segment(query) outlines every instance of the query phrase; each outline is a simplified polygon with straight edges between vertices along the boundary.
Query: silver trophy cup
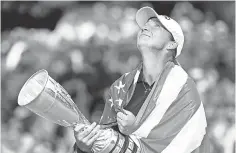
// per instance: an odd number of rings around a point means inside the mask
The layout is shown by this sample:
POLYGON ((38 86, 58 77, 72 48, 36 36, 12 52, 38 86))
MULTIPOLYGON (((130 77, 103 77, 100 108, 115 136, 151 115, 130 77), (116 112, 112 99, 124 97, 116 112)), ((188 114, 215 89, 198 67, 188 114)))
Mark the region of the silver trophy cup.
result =
MULTIPOLYGON (((18 99, 18 104, 25 107, 42 117, 62 126, 67 127, 72 127, 76 125, 81 124, 90 125, 90 123, 85 117, 79 110, 76 105, 73 101, 70 96, 62 86, 49 76, 47 70, 40 70, 32 75, 26 82, 23 86, 19 94, 18 99)), ((105 153, 111 151, 115 144, 118 139, 119 134, 110 128, 105 129, 101 129, 101 137, 97 139, 94 143, 92 147, 92 151, 96 153, 105 153)))
POLYGON ((68 127, 78 124, 85 124, 89 125, 90 123, 89 122, 79 110, 69 95, 64 88, 48 75, 48 72, 45 70, 40 70, 31 76, 24 85, 21 90, 18 97, 18 104, 25 107, 29 109, 40 116, 50 120, 53 122, 63 126, 68 127))

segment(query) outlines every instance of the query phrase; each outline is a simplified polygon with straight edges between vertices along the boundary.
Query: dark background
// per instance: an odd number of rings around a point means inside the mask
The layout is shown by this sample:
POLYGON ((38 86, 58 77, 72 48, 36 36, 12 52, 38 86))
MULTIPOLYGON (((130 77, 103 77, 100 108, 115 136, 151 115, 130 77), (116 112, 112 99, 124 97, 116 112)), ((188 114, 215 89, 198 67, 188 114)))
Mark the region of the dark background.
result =
MULTIPOLYGON (((5 1, 2 1, 2 20, 1 27, 1 31, 9 30, 15 27, 19 26, 27 28, 47 28, 52 30, 56 27, 57 22, 62 16, 64 11, 69 8, 78 6, 83 5, 93 5, 97 1, 77 1, 61 2, 54 1, 50 2, 46 1, 46 2, 40 1, 42 2, 34 1, 13 1, 9 2, 5 1), (32 8, 36 5, 42 7, 46 13, 42 14, 39 10, 39 12, 33 15, 31 12, 32 8)), ((229 14, 234 15, 234 13, 230 10, 225 9, 225 7, 236 7, 229 1, 200 1, 190 1, 189 3, 193 4, 195 8, 199 9, 203 12, 212 11, 217 19, 223 19, 228 24, 232 24, 233 21, 229 14)), ((165 1, 167 2, 159 1, 154 2, 150 2, 155 10, 158 10, 159 14, 164 14, 169 15, 171 11, 175 5, 179 1, 165 1)), ((123 4, 127 3, 130 5, 139 6, 143 1, 134 2, 115 2, 116 3, 123 4)), ((112 4, 113 2, 106 2, 112 4)), ((234 29, 233 27, 230 28, 234 29)))

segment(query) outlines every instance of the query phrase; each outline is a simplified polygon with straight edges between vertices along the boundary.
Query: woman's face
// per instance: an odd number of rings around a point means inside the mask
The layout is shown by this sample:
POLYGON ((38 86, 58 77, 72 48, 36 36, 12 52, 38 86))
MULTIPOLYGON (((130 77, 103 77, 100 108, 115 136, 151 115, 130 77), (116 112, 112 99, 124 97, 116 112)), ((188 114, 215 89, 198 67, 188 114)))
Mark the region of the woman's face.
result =
POLYGON ((137 38, 137 44, 138 48, 154 48, 158 50, 164 49, 162 48, 170 41, 171 35, 164 27, 159 21, 156 17, 152 17, 154 18, 150 18, 147 22, 142 28, 139 32, 137 38))

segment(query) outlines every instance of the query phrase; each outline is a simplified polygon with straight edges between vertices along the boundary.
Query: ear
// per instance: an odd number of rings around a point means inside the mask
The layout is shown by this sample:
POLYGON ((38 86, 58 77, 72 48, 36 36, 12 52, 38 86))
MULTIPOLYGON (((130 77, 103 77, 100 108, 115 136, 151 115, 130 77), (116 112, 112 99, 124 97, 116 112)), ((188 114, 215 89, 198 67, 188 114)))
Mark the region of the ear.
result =
POLYGON ((167 50, 172 50, 177 48, 178 44, 174 41, 170 41, 170 43, 169 41, 166 47, 167 50))

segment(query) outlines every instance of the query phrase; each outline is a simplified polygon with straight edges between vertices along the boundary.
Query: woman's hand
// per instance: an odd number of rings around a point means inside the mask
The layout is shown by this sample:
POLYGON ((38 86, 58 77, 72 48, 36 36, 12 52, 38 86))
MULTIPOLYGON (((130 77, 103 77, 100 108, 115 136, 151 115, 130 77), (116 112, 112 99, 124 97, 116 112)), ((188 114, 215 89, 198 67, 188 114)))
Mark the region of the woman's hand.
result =
POLYGON ((117 121, 120 132, 126 135, 128 135, 132 133, 133 131, 133 125, 135 121, 135 117, 130 111, 124 110, 126 114, 122 113, 123 112, 118 112, 117 115, 117 121))
POLYGON ((76 141, 77 146, 83 151, 86 152, 91 152, 91 149, 93 144, 95 140, 99 137, 100 133, 99 128, 100 130, 100 125, 96 125, 95 121, 93 124, 89 125, 80 124, 75 127, 74 130, 74 134, 76 141))

